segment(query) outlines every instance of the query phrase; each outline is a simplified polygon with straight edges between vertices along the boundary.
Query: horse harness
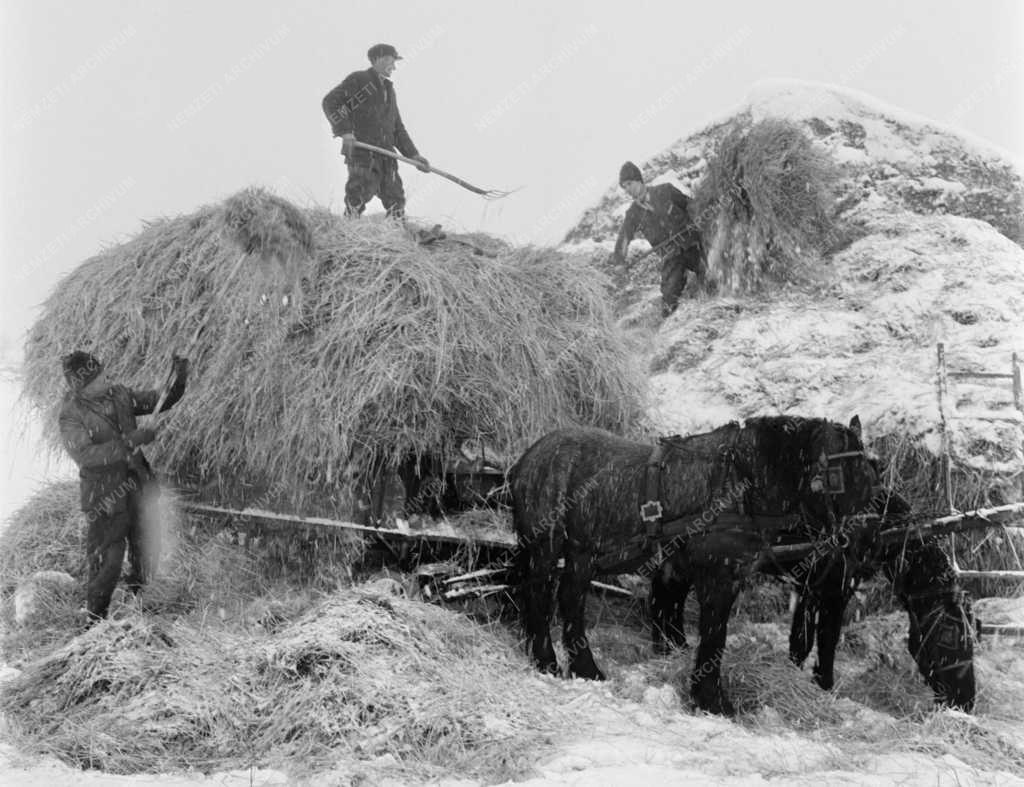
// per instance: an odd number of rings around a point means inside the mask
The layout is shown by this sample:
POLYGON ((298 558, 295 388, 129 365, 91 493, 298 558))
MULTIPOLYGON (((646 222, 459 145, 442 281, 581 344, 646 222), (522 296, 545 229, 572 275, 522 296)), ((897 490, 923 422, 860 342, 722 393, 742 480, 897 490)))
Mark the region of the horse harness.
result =
MULTIPOLYGON (((949 635, 949 629, 937 630, 942 622, 957 619, 946 610, 946 604, 950 603, 960 611, 960 623, 964 631, 971 632, 974 628, 968 594, 960 588, 943 588, 912 593, 902 592, 909 617, 919 632, 920 641, 916 653, 911 654, 918 663, 930 641, 938 651, 958 655, 963 644, 949 635), (929 611, 921 615, 916 614, 912 601, 935 599, 929 611)), ((956 660, 944 665, 931 667, 931 672, 943 672, 955 669, 959 671, 973 663, 973 658, 956 660)))
MULTIPOLYGON (((662 498, 662 477, 665 466, 666 446, 671 438, 660 437, 645 465, 642 498, 639 503, 639 513, 644 526, 643 534, 635 539, 645 554, 658 554, 666 544, 684 536, 705 535, 711 532, 746 529, 752 525, 761 536, 766 552, 777 562, 765 537, 765 532, 776 533, 794 522, 794 514, 748 514, 745 510, 743 494, 736 496, 737 512, 718 512, 707 521, 703 514, 689 515, 666 519, 662 498)), ((849 450, 830 454, 823 453, 818 463, 819 471, 809 479, 809 486, 812 492, 826 492, 830 495, 844 494, 846 487, 842 460, 865 456, 864 450, 849 450)), ((734 445, 723 453, 731 471, 735 471, 740 459, 734 445)), ((720 495, 725 498, 727 479, 732 473, 724 473, 720 495)))

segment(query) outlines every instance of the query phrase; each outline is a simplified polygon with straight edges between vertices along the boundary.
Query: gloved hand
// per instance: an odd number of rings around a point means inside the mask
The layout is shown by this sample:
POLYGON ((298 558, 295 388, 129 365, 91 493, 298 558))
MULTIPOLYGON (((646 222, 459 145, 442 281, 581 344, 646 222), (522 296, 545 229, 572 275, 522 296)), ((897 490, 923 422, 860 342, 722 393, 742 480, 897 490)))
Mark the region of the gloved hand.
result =
POLYGON ((342 135, 342 153, 347 156, 351 156, 354 151, 352 143, 356 141, 355 133, 347 133, 342 135))
POLYGON ((189 360, 173 353, 172 358, 172 372, 176 381, 181 380, 183 383, 187 378, 189 367, 189 360))
POLYGON ((133 451, 143 445, 153 442, 156 436, 155 430, 150 428, 137 428, 125 436, 125 441, 130 451, 133 451))
POLYGON ((411 157, 414 161, 418 162, 417 169, 424 172, 429 172, 430 165, 428 160, 424 156, 420 155, 415 156, 411 157))

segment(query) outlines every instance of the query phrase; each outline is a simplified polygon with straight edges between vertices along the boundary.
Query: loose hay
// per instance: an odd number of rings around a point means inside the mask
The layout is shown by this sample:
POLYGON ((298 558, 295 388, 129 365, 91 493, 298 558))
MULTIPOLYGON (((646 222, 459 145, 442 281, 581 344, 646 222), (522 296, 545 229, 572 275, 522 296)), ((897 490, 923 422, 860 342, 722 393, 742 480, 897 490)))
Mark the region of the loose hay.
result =
POLYGON ((78 481, 68 481, 50 484, 32 496, 27 503, 15 512, 0 532, 0 600, 12 593, 18 582, 38 571, 45 570, 61 571, 76 577, 84 577, 85 569, 84 541, 85 521, 80 511, 78 481))
POLYGON ((748 633, 753 627, 741 634, 730 639, 723 661, 724 686, 739 714, 753 715, 765 708, 770 708, 789 726, 795 729, 812 729, 841 722, 841 716, 835 707, 834 697, 823 691, 812 681, 809 671, 803 671, 790 662, 785 652, 774 646, 770 640, 760 633, 748 633))
POLYGON ((303 266, 301 296, 290 307, 260 296, 251 276, 229 277, 239 253, 234 237, 251 247, 279 246, 278 240, 256 236, 264 226, 295 235, 298 210, 263 192, 251 192, 222 206, 206 206, 194 214, 152 223, 132 240, 99 254, 65 277, 50 296, 26 343, 26 393, 55 438, 56 412, 64 387, 58 362, 61 354, 80 346, 103 358, 113 378, 144 387, 165 376, 168 352, 205 324, 206 329, 193 356, 193 374, 186 397, 163 418, 166 428, 152 450, 156 465, 173 469, 180 483, 201 488, 214 500, 344 516, 352 513, 351 476, 380 460, 394 464, 410 452, 436 451, 477 435, 513 454, 548 429, 583 422, 622 431, 639 417, 642 375, 613 321, 599 274, 576 258, 537 248, 500 249, 493 260, 450 240, 421 247, 399 224, 383 219, 346 220, 320 209, 300 212, 313 237, 314 259, 303 266))
POLYGON ((337 594, 274 636, 253 636, 200 628, 181 621, 169 626, 135 617, 99 624, 0 689, 0 709, 8 714, 23 745, 54 754, 69 763, 119 773, 156 772, 194 768, 205 771, 256 765, 306 770, 328 766, 341 758, 370 760, 386 751, 398 759, 397 770, 421 778, 455 772, 476 778, 503 779, 521 774, 537 757, 543 735, 557 727, 560 717, 542 683, 511 655, 514 645, 443 609, 363 588, 337 594))

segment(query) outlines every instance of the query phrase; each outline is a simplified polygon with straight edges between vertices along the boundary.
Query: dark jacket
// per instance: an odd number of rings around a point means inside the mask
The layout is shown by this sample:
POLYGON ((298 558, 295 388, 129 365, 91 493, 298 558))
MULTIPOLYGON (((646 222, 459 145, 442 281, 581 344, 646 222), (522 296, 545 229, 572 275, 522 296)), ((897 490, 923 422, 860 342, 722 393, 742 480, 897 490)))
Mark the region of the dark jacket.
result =
MULTIPOLYGON (((150 478, 151 470, 141 451, 130 451, 125 438, 137 427, 136 416, 153 412, 159 398, 159 391, 134 391, 122 385, 113 385, 105 393, 98 396, 86 396, 80 392, 68 392, 63 399, 59 420, 60 433, 64 447, 79 467, 81 506, 84 511, 99 511, 107 515, 125 510, 129 493, 137 490, 139 484, 150 478)), ((179 376, 160 411, 167 410, 179 400, 184 392, 185 380, 179 376)))
MULTIPOLYGON (((371 68, 364 71, 355 71, 325 96, 322 102, 323 110, 330 124, 334 135, 339 137, 347 133, 354 133, 357 140, 390 150, 397 148, 400 153, 408 157, 418 156, 418 152, 404 126, 397 106, 394 86, 390 80, 381 77, 371 68)), ((372 155, 366 150, 355 150, 348 163, 367 163, 372 155)))
POLYGON ((665 243, 667 248, 661 251, 661 256, 666 257, 679 250, 701 245, 701 238, 690 214, 691 200, 674 186, 668 183, 647 187, 645 206, 635 201, 628 208, 615 245, 615 253, 625 256, 628 245, 639 231, 653 248, 665 243), (672 243, 666 245, 671 238, 672 243))

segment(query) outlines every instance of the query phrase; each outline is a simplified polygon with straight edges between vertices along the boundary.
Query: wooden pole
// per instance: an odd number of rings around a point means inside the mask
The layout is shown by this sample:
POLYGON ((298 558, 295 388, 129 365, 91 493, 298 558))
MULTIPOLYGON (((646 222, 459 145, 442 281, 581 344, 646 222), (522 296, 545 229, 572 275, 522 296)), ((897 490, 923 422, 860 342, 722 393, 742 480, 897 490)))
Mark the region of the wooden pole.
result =
POLYGON ((187 510, 205 514, 224 515, 236 518, 273 523, 287 523, 298 526, 307 526, 331 529, 347 530, 382 536, 398 537, 413 540, 421 539, 461 543, 471 543, 483 545, 510 548, 516 545, 515 535, 511 533, 506 534, 493 531, 489 534, 479 535, 471 533, 438 532, 427 529, 406 531, 362 525, 355 523, 323 517, 304 517, 257 509, 230 509, 200 503, 184 502, 181 507, 187 510))
POLYGON ((967 579, 981 579, 1008 580, 1020 582, 1024 582, 1024 571, 1002 570, 957 570, 957 574, 958 578, 967 579))
POLYGON ((937 347, 937 387, 942 451, 944 496, 947 502, 950 513, 954 513, 951 477, 951 461, 950 438, 945 410, 945 401, 948 396, 948 382, 946 361, 943 342, 938 342, 937 347))
POLYGON ((927 537, 988 528, 1007 524, 1020 519, 1024 519, 1024 503, 1015 503, 992 508, 981 509, 934 519, 930 521, 883 530, 879 537, 882 543, 898 543, 908 537, 927 537))
POLYGON ((1024 414, 1024 392, 1022 392, 1022 382, 1021 367, 1018 355, 1015 351, 1012 356, 1013 403, 1016 409, 1024 414))
MULTIPOLYGON (((1015 407, 1020 413, 1024 414, 1024 392, 1022 392, 1022 380, 1020 360, 1017 353, 1013 352, 1011 357, 1012 369, 1013 402, 1015 407)), ((1021 485, 1022 495, 1024 495, 1024 477, 1021 477, 1021 485)))
POLYGON ((982 635, 1006 636, 1016 638, 1024 637, 1024 626, 988 624, 981 624, 979 633, 982 635))

